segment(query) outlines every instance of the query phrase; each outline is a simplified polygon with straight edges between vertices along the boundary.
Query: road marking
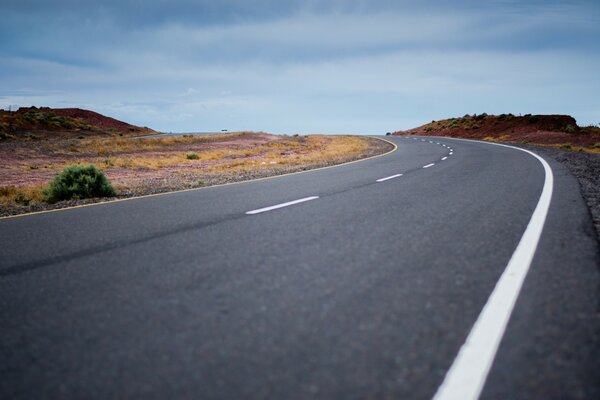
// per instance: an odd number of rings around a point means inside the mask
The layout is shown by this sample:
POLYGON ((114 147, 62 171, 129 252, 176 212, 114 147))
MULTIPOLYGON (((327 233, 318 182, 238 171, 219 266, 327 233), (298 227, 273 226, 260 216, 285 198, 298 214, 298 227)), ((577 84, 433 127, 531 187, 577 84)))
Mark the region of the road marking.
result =
POLYGON ((421 168, 428 168, 435 165, 435 163, 431 163, 431 164, 426 165, 421 168))
POLYGON ((449 155, 453 155, 453 152, 449 152, 449 155))
POLYGON ((507 326, 509 319, 534 256, 541 236, 551 201, 553 188, 553 174, 551 168, 544 159, 531 151, 511 146, 495 143, 486 143, 524 151, 533 156, 542 163, 545 173, 544 185, 536 207, 524 233, 505 269, 458 354, 441 385, 434 396, 434 400, 443 400, 456 399, 473 400, 478 399, 484 386, 488 374, 507 326))
POLYGON ((441 159, 443 161, 447 159, 449 157, 446 156, 441 159))
POLYGON ((259 209, 248 211, 245 213, 249 215, 257 214, 277 209, 297 204, 317 199, 320 197, 316 196, 311 196, 309 197, 308 197, 292 201, 275 205, 259 209))
POLYGON ((429 143, 433 144, 433 141, 429 141, 429 143))
POLYGON ((397 174, 395 175, 390 176, 383 178, 377 179, 376 182, 381 182, 395 178, 402 176, 404 174, 397 174))

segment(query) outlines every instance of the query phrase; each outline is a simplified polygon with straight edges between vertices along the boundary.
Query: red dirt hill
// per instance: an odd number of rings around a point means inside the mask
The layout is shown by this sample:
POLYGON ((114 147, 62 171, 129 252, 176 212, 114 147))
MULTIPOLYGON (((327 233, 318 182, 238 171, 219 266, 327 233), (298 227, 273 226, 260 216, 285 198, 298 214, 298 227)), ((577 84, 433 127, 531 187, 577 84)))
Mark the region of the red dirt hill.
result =
POLYGON ((573 117, 566 115, 535 115, 515 116, 511 114, 492 115, 482 114, 479 115, 466 115, 461 118, 453 118, 432 122, 410 130, 394 132, 393 135, 407 135, 442 136, 503 141, 549 145, 577 146, 590 149, 600 149, 600 127, 579 127, 573 117))
POLYGON ((103 134, 138 135, 156 132, 146 127, 138 127, 92 111, 75 108, 68 108, 30 107, 28 108, 20 108, 14 112, 0 110, 0 133, 5 138, 24 136, 24 134, 40 136, 54 136, 59 133, 64 135, 73 132, 90 135, 103 134))

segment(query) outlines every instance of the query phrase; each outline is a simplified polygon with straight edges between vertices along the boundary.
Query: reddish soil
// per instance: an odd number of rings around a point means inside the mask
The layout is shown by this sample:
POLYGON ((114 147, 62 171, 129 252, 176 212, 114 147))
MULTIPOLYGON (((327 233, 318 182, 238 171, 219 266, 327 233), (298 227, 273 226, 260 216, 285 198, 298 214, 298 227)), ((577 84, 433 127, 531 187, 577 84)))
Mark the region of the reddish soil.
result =
POLYGON ((137 135, 157 133, 149 128, 132 125, 92 111, 76 108, 68 108, 30 107, 28 108, 20 108, 16 111, 12 112, 0 110, 0 139, 7 140, 33 135, 38 138, 69 136, 70 133, 77 132, 83 136, 104 135, 137 135))
POLYGON ((573 117, 565 115, 532 115, 520 116, 506 115, 492 116, 483 114, 436 121, 410 130, 394 132, 393 135, 404 135, 443 136, 479 139, 495 140, 546 145, 569 145, 592 149, 600 148, 600 128, 594 127, 579 127, 573 117))
MULTIPOLYGON (((116 151, 112 152, 110 156, 100 157, 95 153, 65 152, 59 150, 61 145, 68 149, 69 142, 53 140, 49 141, 35 140, 19 141, 0 142, 0 186, 18 186, 47 183, 67 164, 79 162, 86 159, 92 162, 99 162, 103 159, 112 156, 129 155, 133 156, 137 154, 131 150, 123 153, 116 151)), ((199 152, 213 150, 249 149, 264 144, 275 141, 283 141, 287 137, 260 133, 248 133, 242 136, 224 137, 218 141, 211 142, 185 143, 176 144, 161 150, 139 153, 145 157, 154 157, 158 159, 165 155, 195 151, 199 152)), ((201 161, 193 164, 183 162, 179 165, 152 169, 132 169, 112 167, 105 169, 112 182, 118 185, 128 182, 134 182, 151 179, 165 178, 173 175, 173 172, 193 169, 197 170, 205 166, 201 161)), ((244 157, 245 161, 254 157, 244 157)), ((211 164, 218 162, 214 160, 211 164)))
POLYGON ((149 128, 144 127, 144 128, 132 125, 127 123, 92 111, 76 108, 64 108, 56 109, 48 109, 48 110, 59 116, 79 119, 88 124, 104 130, 113 130, 124 133, 137 131, 150 130, 149 128))

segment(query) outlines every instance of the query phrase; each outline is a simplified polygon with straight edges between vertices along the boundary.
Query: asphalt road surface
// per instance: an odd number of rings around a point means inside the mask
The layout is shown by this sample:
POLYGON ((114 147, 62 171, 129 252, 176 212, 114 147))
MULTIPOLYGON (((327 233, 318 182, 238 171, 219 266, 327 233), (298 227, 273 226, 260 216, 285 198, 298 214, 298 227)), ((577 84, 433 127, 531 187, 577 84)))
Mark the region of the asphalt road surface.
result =
MULTIPOLYGON (((470 379, 481 379, 481 399, 600 399, 599 257, 594 231, 577 183, 562 166, 547 159, 554 180, 549 208, 542 221, 531 219, 549 179, 541 161, 523 151, 489 144, 440 138, 393 137, 399 149, 387 155, 347 165, 264 180, 0 220, 0 399, 175 399, 330 399, 424 399, 453 397, 443 389, 468 336, 476 330, 500 278, 516 276, 510 271, 503 275, 529 225, 543 227, 539 243, 528 238, 520 247, 534 255, 513 307, 508 307, 509 324, 482 335, 484 340, 497 334, 500 341, 484 371, 470 362, 458 367, 470 379)), ((491 320, 502 318, 500 311, 487 312, 491 320)))

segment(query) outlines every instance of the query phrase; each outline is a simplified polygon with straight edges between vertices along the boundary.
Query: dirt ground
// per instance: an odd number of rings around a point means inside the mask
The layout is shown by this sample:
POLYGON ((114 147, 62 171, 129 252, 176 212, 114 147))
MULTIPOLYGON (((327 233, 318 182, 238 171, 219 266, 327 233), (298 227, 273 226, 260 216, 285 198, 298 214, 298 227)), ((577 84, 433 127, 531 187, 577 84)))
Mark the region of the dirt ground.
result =
POLYGON ((50 181, 68 165, 81 164, 93 164, 104 172, 116 189, 120 198, 214 185, 294 172, 342 163, 384 153, 394 146, 374 138, 351 136, 332 136, 316 135, 298 136, 274 135, 258 132, 238 132, 218 135, 188 135, 157 138, 151 137, 139 139, 124 137, 67 136, 59 135, 42 139, 26 137, 18 140, 0 141, 0 215, 9 215, 101 201, 101 199, 67 201, 51 204, 44 203, 43 191, 50 181))

